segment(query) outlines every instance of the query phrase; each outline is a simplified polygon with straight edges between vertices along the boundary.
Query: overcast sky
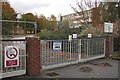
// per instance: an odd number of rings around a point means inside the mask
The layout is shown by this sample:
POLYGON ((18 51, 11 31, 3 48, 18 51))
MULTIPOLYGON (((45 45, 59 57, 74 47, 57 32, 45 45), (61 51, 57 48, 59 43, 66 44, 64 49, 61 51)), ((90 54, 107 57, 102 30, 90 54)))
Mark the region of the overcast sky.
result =
POLYGON ((60 14, 64 15, 69 14, 75 12, 71 9, 70 4, 75 4, 76 3, 75 0, 9 0, 9 1, 11 5, 17 12, 18 13, 23 13, 32 12, 32 13, 40 15, 41 14, 45 15, 46 17, 50 17, 51 14, 55 15, 57 18, 59 15, 60 14))
MULTIPOLYGON (((9 0, 8 0, 13 8, 15 9, 17 13, 21 13, 24 14, 22 13, 33 12, 31 13, 39 15, 42 14, 46 16, 46 17, 50 17, 52 14, 56 16, 58 19, 58 17, 60 14, 64 15, 74 13, 73 9, 69 6, 71 5, 75 5, 76 3, 76 1, 80 1, 78 2, 83 1, 85 0, 9 0)), ((86 0, 89 1, 94 1, 92 2, 96 1, 98 2, 102 0, 86 0)), ((113 1, 111 0, 105 0, 108 1, 113 1)), ((112 0, 115 1, 117 0, 112 0)))

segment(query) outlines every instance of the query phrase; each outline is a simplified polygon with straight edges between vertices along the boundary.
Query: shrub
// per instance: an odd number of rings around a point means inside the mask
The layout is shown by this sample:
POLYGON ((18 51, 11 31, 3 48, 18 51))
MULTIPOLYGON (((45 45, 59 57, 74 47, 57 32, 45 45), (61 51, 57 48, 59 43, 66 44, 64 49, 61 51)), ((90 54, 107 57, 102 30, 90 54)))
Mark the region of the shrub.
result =
POLYGON ((86 35, 90 33, 93 34, 94 37, 99 37, 103 35, 103 29, 101 28, 89 27, 81 31, 80 36, 88 36, 86 35))
POLYGON ((35 35, 39 37, 42 39, 68 39, 68 35, 75 33, 78 34, 80 33, 80 30, 78 29, 65 28, 61 28, 57 30, 47 31, 41 32, 35 35))

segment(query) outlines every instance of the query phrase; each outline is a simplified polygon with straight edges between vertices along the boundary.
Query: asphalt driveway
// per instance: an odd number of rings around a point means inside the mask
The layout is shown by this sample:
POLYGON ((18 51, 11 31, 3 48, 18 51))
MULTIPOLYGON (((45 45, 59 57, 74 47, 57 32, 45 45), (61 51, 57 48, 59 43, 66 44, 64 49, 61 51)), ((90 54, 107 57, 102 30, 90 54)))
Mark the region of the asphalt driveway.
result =
POLYGON ((50 70, 46 70, 42 71, 42 73, 37 77, 30 77, 26 75, 22 76, 14 77, 10 79, 17 78, 35 78, 40 79, 38 78, 42 79, 45 78, 43 79, 56 78, 60 79, 63 78, 78 78, 76 79, 81 78, 109 78, 108 80, 111 78, 112 79, 114 80, 114 78, 118 78, 119 72, 118 73, 119 67, 118 68, 119 64, 119 61, 117 60, 113 60, 102 58, 104 59, 99 59, 91 61, 85 63, 81 63, 73 65, 71 65, 63 67, 50 70))
POLYGON ((74 65, 72 65, 64 67, 51 70, 47 70, 42 72, 42 74, 38 77, 41 78, 55 78, 53 77, 62 78, 118 78, 118 61, 116 60, 102 59, 99 59, 91 61, 85 63, 81 63, 74 65), (82 69, 84 70, 81 70, 82 69))

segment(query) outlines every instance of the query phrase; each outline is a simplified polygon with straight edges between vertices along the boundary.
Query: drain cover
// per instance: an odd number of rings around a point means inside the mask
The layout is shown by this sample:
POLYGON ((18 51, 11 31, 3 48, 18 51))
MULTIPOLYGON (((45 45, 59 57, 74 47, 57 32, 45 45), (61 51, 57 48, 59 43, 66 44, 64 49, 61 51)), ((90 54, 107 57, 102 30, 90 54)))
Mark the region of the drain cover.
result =
POLYGON ((93 69, 92 68, 87 66, 84 66, 80 68, 80 71, 83 72, 91 72, 93 69))

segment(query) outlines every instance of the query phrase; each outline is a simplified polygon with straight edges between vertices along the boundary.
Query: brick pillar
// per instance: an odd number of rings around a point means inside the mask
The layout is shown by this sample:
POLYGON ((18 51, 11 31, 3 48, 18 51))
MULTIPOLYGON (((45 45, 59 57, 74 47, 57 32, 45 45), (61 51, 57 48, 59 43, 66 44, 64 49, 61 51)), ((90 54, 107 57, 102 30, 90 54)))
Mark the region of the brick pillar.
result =
POLYGON ((36 76, 40 75, 41 69, 40 56, 40 40, 37 38, 31 37, 27 37, 26 40, 26 45, 27 49, 26 47, 27 51, 26 54, 27 52, 27 64, 26 62, 27 68, 26 66, 27 71, 27 75, 30 76, 36 76))
POLYGON ((108 58, 112 56, 111 55, 113 51, 113 38, 111 37, 106 37, 106 51, 105 54, 106 52, 105 56, 108 58))

